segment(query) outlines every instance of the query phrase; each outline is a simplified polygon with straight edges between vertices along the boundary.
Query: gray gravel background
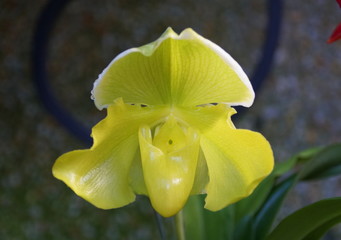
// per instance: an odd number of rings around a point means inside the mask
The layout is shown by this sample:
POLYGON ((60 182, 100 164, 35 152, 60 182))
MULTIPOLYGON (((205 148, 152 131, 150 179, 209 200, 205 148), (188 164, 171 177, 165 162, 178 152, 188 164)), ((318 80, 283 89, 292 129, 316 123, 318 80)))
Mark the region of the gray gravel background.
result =
MULTIPOLYGON (((62 183, 52 177, 51 168, 56 158, 64 152, 82 147, 82 143, 65 131, 43 108, 37 97, 32 84, 30 72, 30 55, 34 25, 41 9, 48 2, 43 0, 29 1, 2 0, 0 4, 0 79, 1 83, 0 98, 0 239, 158 239, 158 234, 147 198, 139 198, 137 202, 122 209, 107 211, 97 209, 76 196, 62 183)), ((155 0, 147 1, 129 0, 79 1, 73 0, 67 7, 59 20, 51 40, 48 65, 50 81, 59 99, 76 118, 86 126, 90 127, 104 117, 105 113, 97 111, 90 99, 90 91, 94 80, 115 55, 128 48, 142 45, 156 39, 170 25, 178 32, 187 27, 191 27, 227 50, 243 67, 247 73, 251 74, 260 53, 266 20, 266 1, 231 0, 195 1, 166 0, 162 2, 155 0)), ((302 149, 341 141, 341 41, 326 45, 326 40, 341 19, 341 12, 334 0, 297 1, 287 0, 284 5, 284 14, 282 34, 272 73, 267 79, 252 108, 236 123, 237 127, 249 128, 262 132, 272 144, 277 161, 282 161, 302 149)), ((304 205, 326 197, 341 196, 341 184, 339 176, 325 181, 299 184, 286 201, 281 217, 304 205)), ((336 227, 325 239, 341 239, 340 230, 336 227)))

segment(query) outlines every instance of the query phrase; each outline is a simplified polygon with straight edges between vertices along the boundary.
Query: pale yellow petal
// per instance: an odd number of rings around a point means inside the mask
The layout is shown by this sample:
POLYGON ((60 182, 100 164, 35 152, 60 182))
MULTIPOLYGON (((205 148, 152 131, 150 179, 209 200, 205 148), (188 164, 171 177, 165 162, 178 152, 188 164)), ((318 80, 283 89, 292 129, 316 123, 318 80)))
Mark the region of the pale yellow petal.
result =
POLYGON ((201 147, 204 153, 208 167, 209 181, 206 191, 207 191, 206 203, 205 207, 210 210, 215 211, 219 210, 251 194, 258 184, 267 176, 271 173, 274 163, 273 154, 269 143, 261 134, 247 130, 242 130, 229 128, 224 121, 220 121, 210 130, 205 133, 201 138, 201 147))
POLYGON ((94 143, 91 149, 73 151, 65 154, 58 158, 53 167, 53 175, 57 178, 63 181, 77 194, 96 206, 105 209, 121 207, 135 200, 135 195, 130 184, 132 180, 131 165, 138 150, 138 129, 141 124, 153 124, 166 115, 165 110, 160 108, 133 106, 125 104, 119 98, 108 110, 108 116, 93 128, 93 133, 94 143))
POLYGON ((231 115, 235 113, 235 110, 222 104, 215 105, 211 105, 203 107, 177 109, 175 115, 185 121, 200 132, 200 145, 205 157, 207 165, 209 181, 206 187, 207 196, 206 199, 206 208, 213 211, 219 210, 226 206, 239 200, 251 194, 255 187, 272 171, 274 162, 272 150, 268 142, 261 134, 247 130, 242 130, 236 129, 231 121, 231 115))

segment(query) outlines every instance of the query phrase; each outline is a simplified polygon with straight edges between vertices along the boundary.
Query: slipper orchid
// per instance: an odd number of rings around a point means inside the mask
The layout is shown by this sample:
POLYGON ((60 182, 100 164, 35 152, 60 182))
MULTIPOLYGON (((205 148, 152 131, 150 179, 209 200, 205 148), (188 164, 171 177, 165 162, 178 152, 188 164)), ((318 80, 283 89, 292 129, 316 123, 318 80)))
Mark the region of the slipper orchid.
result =
POLYGON ((96 125, 91 132, 94 142, 90 149, 71 151, 59 157, 53 167, 54 176, 63 181, 77 194, 99 208, 108 209, 121 207, 135 201, 135 194, 147 195, 156 211, 166 217, 172 216, 182 209, 191 194, 207 194, 204 207, 215 212, 251 194, 258 184, 272 171, 274 162, 271 147, 261 134, 247 130, 235 129, 230 117, 237 112, 230 106, 236 105, 251 106, 254 99, 254 91, 244 71, 232 57, 217 45, 195 33, 192 29, 186 29, 179 35, 169 28, 158 40, 138 48, 132 48, 120 54, 112 61, 95 82, 91 95, 98 109, 107 108, 107 117, 96 125))

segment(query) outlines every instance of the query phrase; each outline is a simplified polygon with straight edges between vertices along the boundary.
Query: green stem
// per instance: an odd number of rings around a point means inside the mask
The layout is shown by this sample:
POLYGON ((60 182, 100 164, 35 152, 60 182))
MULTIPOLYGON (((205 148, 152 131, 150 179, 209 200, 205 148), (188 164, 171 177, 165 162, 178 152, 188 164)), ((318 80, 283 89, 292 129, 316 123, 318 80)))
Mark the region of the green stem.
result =
POLYGON ((175 219, 177 234, 178 240, 183 240, 187 239, 185 237, 185 230, 184 223, 183 212, 182 210, 176 214, 175 219))

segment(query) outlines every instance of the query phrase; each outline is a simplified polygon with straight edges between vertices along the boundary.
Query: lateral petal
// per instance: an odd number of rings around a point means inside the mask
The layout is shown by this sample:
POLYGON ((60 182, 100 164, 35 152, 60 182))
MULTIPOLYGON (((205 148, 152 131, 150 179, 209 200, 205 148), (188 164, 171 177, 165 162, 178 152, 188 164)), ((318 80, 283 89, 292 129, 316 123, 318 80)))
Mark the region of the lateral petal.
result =
POLYGON ((222 104, 215 105, 209 105, 201 107, 176 109, 176 116, 187 122, 192 127, 199 130, 200 134, 200 145, 206 160, 209 180, 205 190, 207 194, 205 207, 210 210, 216 211, 245 197, 252 193, 256 186, 272 171, 274 162, 272 150, 266 139, 259 133, 246 130, 235 129, 230 117, 235 113, 234 109, 222 104))
POLYGON ((259 133, 247 130, 241 130, 228 127, 225 120, 219 122, 201 137, 201 147, 204 153, 208 167, 209 181, 206 189, 207 193, 205 208, 214 211, 219 210, 251 194, 258 184, 267 176, 271 173, 274 163, 272 150, 267 140, 259 133))
POLYGON ((138 129, 141 124, 152 124, 165 115, 165 110, 160 108, 132 106, 123 103, 122 99, 117 99, 115 103, 108 108, 108 113, 107 117, 95 126, 92 133, 94 143, 91 149, 71 151, 58 158, 53 167, 53 175, 57 178, 65 182, 75 193, 88 201, 97 207, 107 209, 121 207, 135 200, 135 195, 130 185, 130 168, 133 160, 138 149, 138 129))

